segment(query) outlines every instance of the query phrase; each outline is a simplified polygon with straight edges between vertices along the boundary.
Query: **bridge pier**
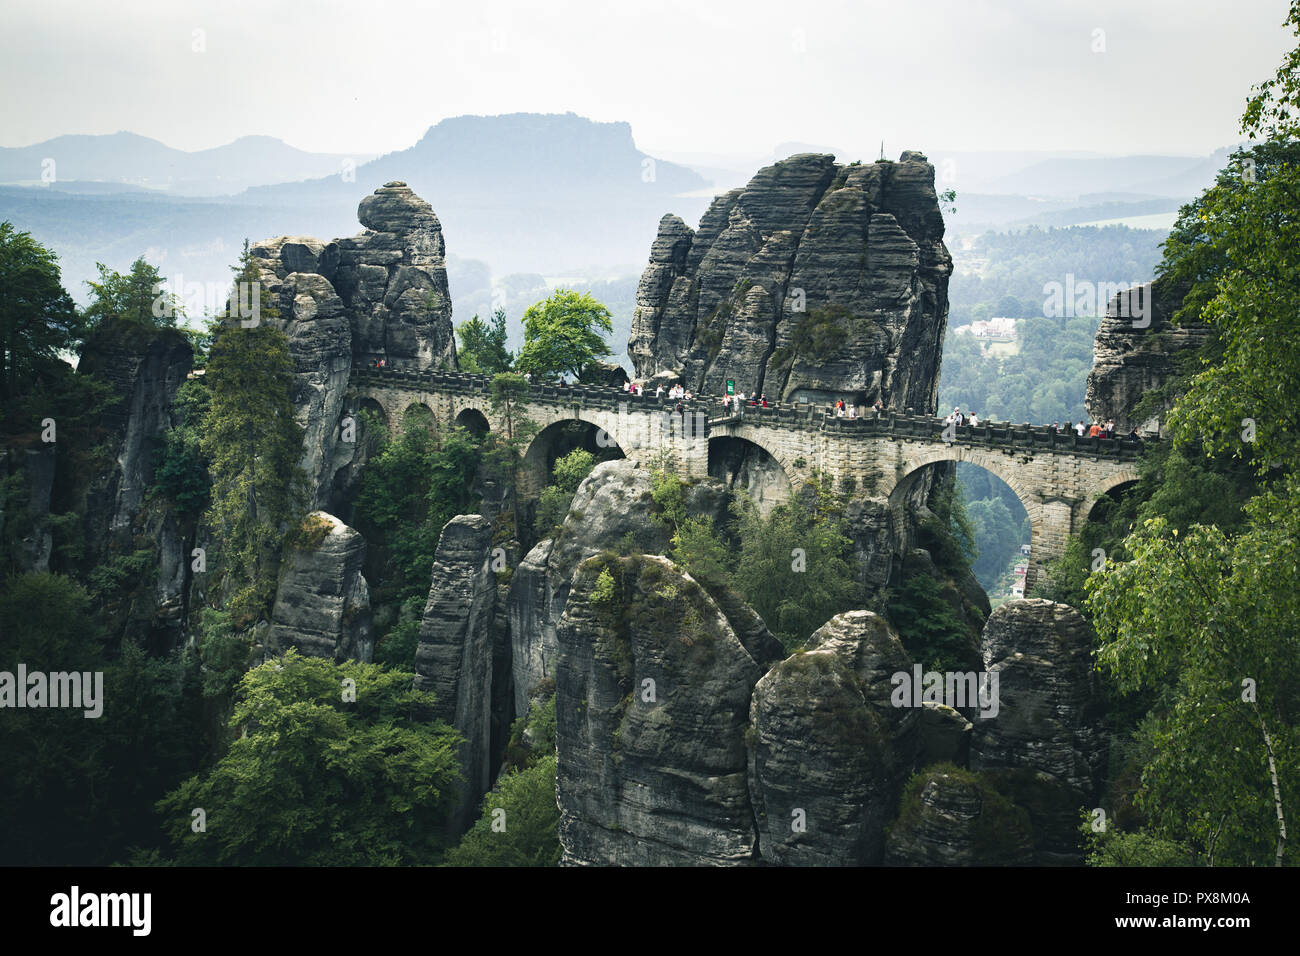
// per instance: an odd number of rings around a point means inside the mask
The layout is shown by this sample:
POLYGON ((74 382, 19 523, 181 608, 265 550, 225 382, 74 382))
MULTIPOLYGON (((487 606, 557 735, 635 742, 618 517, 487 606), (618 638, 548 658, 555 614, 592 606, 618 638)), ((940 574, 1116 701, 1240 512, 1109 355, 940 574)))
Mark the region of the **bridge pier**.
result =
POLYGON ((1031 555, 1026 569, 1025 594, 1029 594, 1036 583, 1046 579, 1046 565, 1063 555, 1070 536, 1074 529, 1073 518, 1078 499, 1054 495, 1042 496, 1038 518, 1031 523, 1031 555))

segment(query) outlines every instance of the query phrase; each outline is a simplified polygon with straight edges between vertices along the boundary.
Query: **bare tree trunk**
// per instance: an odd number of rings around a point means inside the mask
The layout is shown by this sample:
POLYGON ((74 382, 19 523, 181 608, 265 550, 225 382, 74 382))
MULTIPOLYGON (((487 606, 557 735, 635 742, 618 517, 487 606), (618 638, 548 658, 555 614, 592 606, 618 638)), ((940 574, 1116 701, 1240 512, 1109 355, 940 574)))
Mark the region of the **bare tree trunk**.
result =
POLYGON ((1282 863, 1286 837, 1286 828, 1273 748, 1270 735, 1268 731, 1257 702, 1252 701, 1260 727, 1267 754, 1277 816, 1279 833, 1275 858, 1275 866, 1280 867, 1282 863))

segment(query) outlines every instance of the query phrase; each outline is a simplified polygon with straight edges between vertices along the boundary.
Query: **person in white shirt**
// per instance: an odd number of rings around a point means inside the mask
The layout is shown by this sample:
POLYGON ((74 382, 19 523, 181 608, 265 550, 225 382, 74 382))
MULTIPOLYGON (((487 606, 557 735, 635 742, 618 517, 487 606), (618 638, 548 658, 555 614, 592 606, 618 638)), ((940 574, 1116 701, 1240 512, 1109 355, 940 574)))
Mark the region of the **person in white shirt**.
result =
POLYGON ((970 422, 971 426, 978 426, 979 422, 977 414, 972 411, 970 415, 970 422))
POLYGON ((1081 437, 1085 434, 1086 430, 1085 424, 1082 420, 1075 424, 1075 431, 1077 436, 1081 437))

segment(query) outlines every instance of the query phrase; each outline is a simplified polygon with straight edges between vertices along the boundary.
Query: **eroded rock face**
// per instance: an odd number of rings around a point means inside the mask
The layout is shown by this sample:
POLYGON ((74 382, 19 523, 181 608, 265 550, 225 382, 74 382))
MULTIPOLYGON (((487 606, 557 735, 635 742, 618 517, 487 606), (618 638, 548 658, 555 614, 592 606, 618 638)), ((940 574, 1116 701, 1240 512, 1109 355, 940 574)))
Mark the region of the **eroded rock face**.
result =
MULTIPOLYGON (((351 449, 339 440, 339 428, 352 361, 352 335, 343 303, 326 277, 315 273, 291 272, 273 285, 278 296, 279 320, 271 320, 288 335, 290 352, 295 367, 293 400, 296 420, 304 429, 303 455, 300 464, 307 476, 313 508, 328 505, 333 473, 349 461, 351 449)), ((287 244, 281 249, 298 248, 297 244, 287 244)))
POLYGON ((811 637, 808 651, 794 654, 771 669, 755 686, 750 712, 751 733, 749 783, 760 834, 760 854, 765 861, 785 865, 873 865, 882 859, 884 826, 893 816, 901 788, 915 764, 920 710, 890 706, 891 675, 911 670, 912 661, 884 619, 866 610, 837 615, 811 637))
POLYGON ((193 350, 182 333, 175 329, 142 329, 125 323, 107 322, 87 340, 77 371, 110 384, 121 401, 105 410, 102 421, 117 441, 117 468, 97 478, 87 509, 87 540, 102 547, 110 540, 121 545, 129 540, 132 523, 140 511, 152 472, 155 454, 161 446, 165 430, 175 424, 174 409, 176 394, 192 368, 193 350))
MULTIPOLYGON (((145 500, 167 429, 179 424, 175 405, 178 392, 192 370, 193 350, 185 336, 175 328, 150 329, 108 319, 86 340, 77 371, 109 384, 120 401, 104 410, 100 420, 116 449, 116 465, 105 473, 73 479, 79 489, 77 509, 82 511, 87 567, 93 567, 116 556, 149 549, 157 556, 158 570, 145 599, 129 613, 128 632, 141 638, 162 630, 174 638, 183 622, 191 547, 170 509, 145 500)), ((41 468, 31 471, 33 495, 53 478, 53 455, 49 456, 50 473, 41 468)), ((48 540, 36 538, 36 560, 48 560, 48 540)), ((44 507, 49 508, 48 487, 44 507)))
MULTIPOLYGON (((652 516, 652 480, 649 468, 637 460, 624 459, 600 463, 577 489, 562 529, 554 541, 548 539, 535 546, 517 567, 512 578, 508 606, 513 652, 514 691, 516 714, 525 715, 532 688, 553 673, 557 645, 556 630, 566 604, 573 575, 581 562, 604 550, 618 550, 626 541, 647 554, 663 553, 670 545, 670 533, 652 516)), ((719 523, 726 514, 727 489, 719 482, 704 479, 687 487, 685 497, 686 512, 692 516, 710 515, 719 523)))
POLYGON ((1091 659, 1092 631, 1079 612, 1070 606, 1039 599, 1004 603, 991 614, 982 635, 985 670, 998 673, 999 709, 996 717, 975 721, 972 755, 972 768, 1027 767, 1047 773, 1085 794, 1095 792, 1105 755, 1101 730, 1102 710, 1091 659))
POLYGON ((747 783, 745 738, 751 691, 762 673, 713 599, 689 576, 662 557, 639 555, 621 559, 592 558, 578 568, 558 630, 559 654, 556 673, 559 827, 565 862, 572 864, 629 865, 733 865, 753 862, 757 839, 747 783))
POLYGON ((415 688, 436 694, 435 714, 453 726, 466 739, 458 752, 463 778, 458 785, 459 799, 449 827, 457 834, 466 830, 476 815, 478 798, 489 789, 494 768, 491 763, 493 676, 497 582, 490 563, 492 523, 479 515, 461 515, 446 523, 439 540, 427 602, 421 622, 416 658, 415 688))
POLYGON ((1089 415, 1094 422, 1114 419, 1119 433, 1126 434, 1135 426, 1142 435, 1164 437, 1164 416, 1172 405, 1166 402, 1140 415, 1135 414, 1135 408, 1144 395, 1165 385, 1178 374, 1178 358, 1203 346, 1211 333, 1208 327, 1196 321, 1174 327, 1170 318, 1181 305, 1184 291, 1166 282, 1156 281, 1116 295, 1108 304, 1106 316, 1101 322, 1094 341, 1094 365, 1088 377, 1085 403, 1089 415))
POLYGON ((332 515, 317 511, 307 516, 308 537, 308 541, 319 540, 305 548, 292 549, 283 568, 265 641, 267 657, 275 656, 292 646, 304 655, 337 660, 354 659, 368 663, 374 654, 368 585, 361 571, 365 555, 365 543, 361 535, 332 515))
POLYGON ((390 182, 362 200, 357 215, 366 230, 355 237, 328 242, 308 237, 277 237, 249 247, 259 264, 264 287, 275 296, 295 364, 295 405, 297 418, 306 430, 303 461, 315 507, 342 507, 334 494, 334 475, 350 464, 358 445, 341 441, 340 424, 350 369, 355 360, 368 363, 383 357, 392 366, 421 369, 456 363, 442 229, 431 207, 402 182, 390 182))
POLYGON ((759 171, 747 186, 718 197, 693 231, 674 215, 664 216, 640 284, 628 350, 640 379, 676 370, 698 394, 721 395, 729 377, 742 392, 765 392, 769 399, 830 401, 841 398, 867 406, 878 399, 891 408, 932 412, 936 402, 939 361, 948 308, 947 283, 952 261, 942 241, 944 227, 934 187, 934 170, 923 155, 908 151, 898 161, 844 166, 828 155, 800 154, 759 171))
POLYGON ((1031 813, 1041 862, 1069 862, 1077 859, 1079 809, 1094 806, 1106 760, 1102 705, 1091 660, 1092 634, 1088 624, 1074 607, 1036 599, 1008 602, 991 614, 982 635, 985 670, 998 673, 998 711, 996 717, 975 719, 971 749, 971 769, 990 771, 1023 771, 1008 792, 1031 813))
POLYGON ((921 774, 911 782, 903 799, 899 817, 891 826, 887 837, 884 863, 890 866, 990 866, 1027 865, 1033 862, 1032 829, 1026 811, 1014 805, 982 776, 949 768, 938 767, 921 774))

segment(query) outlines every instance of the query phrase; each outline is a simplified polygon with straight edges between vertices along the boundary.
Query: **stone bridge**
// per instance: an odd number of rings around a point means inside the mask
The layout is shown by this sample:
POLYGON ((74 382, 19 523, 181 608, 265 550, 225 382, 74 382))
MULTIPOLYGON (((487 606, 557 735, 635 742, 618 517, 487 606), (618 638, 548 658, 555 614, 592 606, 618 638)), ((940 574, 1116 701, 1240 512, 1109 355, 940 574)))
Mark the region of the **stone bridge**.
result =
MULTIPOLYGON (((746 487, 763 508, 769 508, 817 474, 831 478, 837 490, 888 501, 898 529, 911 491, 934 463, 964 461, 983 467, 1011 486, 1029 515, 1032 533, 1026 592, 1047 562, 1061 555, 1070 534, 1079 529, 1100 497, 1138 478, 1136 460, 1142 445, 1126 439, 1082 438, 1043 427, 994 423, 946 429, 942 418, 891 413, 854 419, 832 417, 824 408, 804 404, 742 409, 744 414, 722 417, 721 405, 693 403, 685 414, 674 414, 670 401, 629 394, 618 388, 576 385, 533 385, 522 412, 540 428, 525 454, 524 491, 536 495, 546 483, 558 434, 579 424, 595 431, 598 445, 616 445, 626 456, 661 461, 684 477, 716 476, 746 487)), ((351 408, 371 408, 394 430, 411 410, 423 406, 438 424, 462 425, 479 434, 504 428, 504 420, 491 407, 488 377, 466 373, 355 368, 350 381, 351 408)))

